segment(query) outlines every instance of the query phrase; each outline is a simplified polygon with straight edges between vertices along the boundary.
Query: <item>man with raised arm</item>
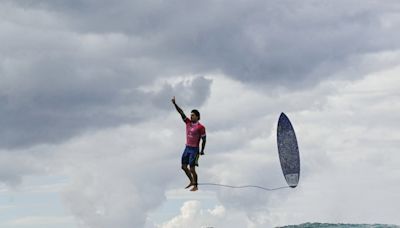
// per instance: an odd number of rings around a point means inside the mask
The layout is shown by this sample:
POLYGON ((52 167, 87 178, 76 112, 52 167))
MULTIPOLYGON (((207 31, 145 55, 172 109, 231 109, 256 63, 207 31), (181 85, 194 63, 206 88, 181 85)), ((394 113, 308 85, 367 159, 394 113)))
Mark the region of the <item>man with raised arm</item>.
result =
POLYGON ((198 179, 196 171, 194 166, 198 166, 198 161, 199 155, 204 155, 204 150, 206 142, 206 134, 205 127, 199 122, 200 118, 200 114, 198 110, 195 109, 191 111, 190 119, 186 116, 182 110, 176 103, 175 96, 172 98, 172 102, 175 107, 177 111, 181 116, 183 120, 186 125, 186 146, 182 156, 181 162, 182 166, 181 167, 184 171, 190 181, 189 185, 186 188, 193 186, 190 191, 198 191, 198 179), (201 151, 199 145, 201 140, 202 142, 201 151))

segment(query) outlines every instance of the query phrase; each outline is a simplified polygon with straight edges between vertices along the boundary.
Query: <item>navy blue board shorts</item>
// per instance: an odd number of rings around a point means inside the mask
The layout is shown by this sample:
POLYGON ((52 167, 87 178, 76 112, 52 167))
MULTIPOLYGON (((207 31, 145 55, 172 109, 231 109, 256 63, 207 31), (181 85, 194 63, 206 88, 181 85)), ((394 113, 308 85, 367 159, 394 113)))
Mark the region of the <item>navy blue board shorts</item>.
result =
POLYGON ((186 146, 184 151, 182 155, 182 165, 188 165, 192 167, 197 166, 198 166, 199 151, 199 147, 194 147, 186 146))

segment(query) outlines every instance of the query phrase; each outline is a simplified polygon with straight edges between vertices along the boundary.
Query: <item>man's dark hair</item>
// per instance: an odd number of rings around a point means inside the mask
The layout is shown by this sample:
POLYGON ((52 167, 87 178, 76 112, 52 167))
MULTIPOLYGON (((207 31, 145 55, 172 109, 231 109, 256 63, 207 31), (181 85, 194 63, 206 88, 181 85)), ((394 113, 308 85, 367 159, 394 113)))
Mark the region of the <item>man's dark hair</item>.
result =
POLYGON ((196 109, 194 109, 190 112, 193 113, 198 117, 199 121, 200 119, 200 114, 198 110, 196 109))

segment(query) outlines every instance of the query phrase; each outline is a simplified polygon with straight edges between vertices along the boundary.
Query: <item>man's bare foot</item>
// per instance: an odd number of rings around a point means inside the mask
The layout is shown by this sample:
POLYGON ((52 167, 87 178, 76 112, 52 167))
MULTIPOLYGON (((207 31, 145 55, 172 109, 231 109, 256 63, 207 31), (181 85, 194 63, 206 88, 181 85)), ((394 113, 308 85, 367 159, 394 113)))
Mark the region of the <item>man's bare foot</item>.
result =
POLYGON ((195 185, 190 191, 197 191, 198 189, 199 188, 195 185))
POLYGON ((191 183, 189 185, 184 188, 186 189, 194 185, 195 184, 191 183))

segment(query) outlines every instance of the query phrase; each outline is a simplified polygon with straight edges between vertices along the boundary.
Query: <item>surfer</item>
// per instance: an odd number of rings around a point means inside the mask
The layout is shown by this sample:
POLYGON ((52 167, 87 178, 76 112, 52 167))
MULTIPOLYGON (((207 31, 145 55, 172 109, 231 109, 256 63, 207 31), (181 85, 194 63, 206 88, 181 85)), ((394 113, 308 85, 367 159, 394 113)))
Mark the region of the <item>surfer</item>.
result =
POLYGON ((205 127, 199 122, 200 118, 200 114, 198 110, 195 109, 191 111, 190 119, 186 116, 182 110, 176 103, 175 96, 171 100, 177 111, 181 116, 183 120, 186 125, 186 146, 182 155, 181 163, 181 167, 189 179, 190 183, 186 188, 192 187, 190 191, 198 191, 198 177, 194 166, 198 166, 198 161, 199 155, 204 155, 204 150, 206 142, 206 134, 205 127), (201 151, 199 147, 200 139, 202 142, 201 151))

